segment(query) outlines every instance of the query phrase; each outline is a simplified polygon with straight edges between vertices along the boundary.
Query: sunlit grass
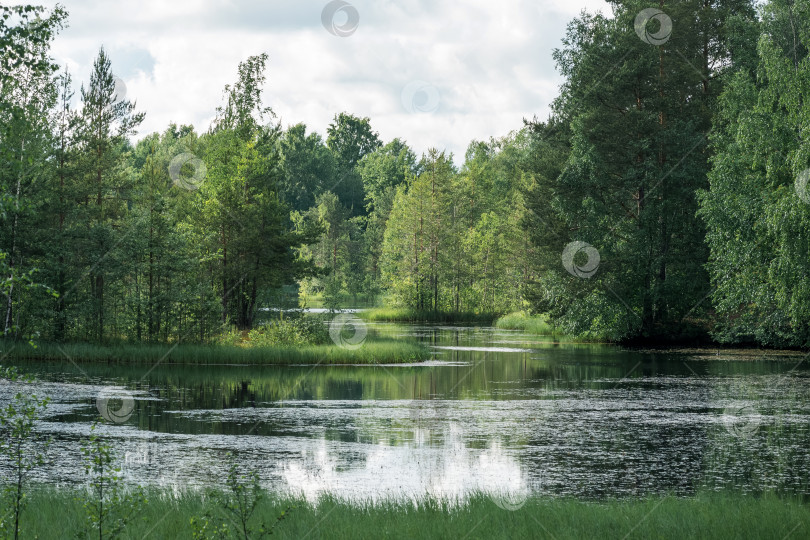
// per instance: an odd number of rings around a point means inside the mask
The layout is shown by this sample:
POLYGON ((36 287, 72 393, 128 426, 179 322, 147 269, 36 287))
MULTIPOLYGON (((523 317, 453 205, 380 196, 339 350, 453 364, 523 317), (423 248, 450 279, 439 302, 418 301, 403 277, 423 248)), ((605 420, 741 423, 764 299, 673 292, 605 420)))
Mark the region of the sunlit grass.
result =
POLYGON ((39 343, 34 347, 26 343, 3 342, 0 346, 2 353, 13 359, 55 360, 59 361, 68 359, 78 362, 99 362, 144 365, 151 365, 159 362, 163 364, 254 364, 258 365, 267 364, 289 365, 302 364, 358 364, 401 363, 425 360, 431 356, 429 350, 418 343, 390 339, 365 341, 356 348, 340 347, 333 344, 322 345, 242 347, 229 345, 204 345, 182 344, 177 345, 133 344, 100 345, 80 343, 57 344, 51 343, 39 343))
MULTIPOLYGON (((415 538, 426 539, 466 538, 475 539, 510 538, 602 539, 699 538, 727 539, 750 538, 774 539, 805 538, 810 530, 810 507, 797 499, 720 493, 702 493, 692 498, 656 497, 588 502, 571 499, 531 499, 514 512, 497 507, 486 495, 475 495, 467 503, 457 506, 431 499, 414 502, 386 502, 353 504, 325 498, 316 506, 300 500, 281 500, 271 497, 260 503, 255 519, 272 523, 277 515, 291 504, 295 506, 274 531, 273 538, 319 538, 342 539, 415 538)), ((224 524, 235 533, 235 524, 213 505, 211 498, 193 491, 175 497, 154 490, 148 492, 148 504, 126 528, 121 538, 191 538, 190 520, 209 512, 218 525, 224 524)), ((77 492, 42 490, 33 494, 22 520, 23 538, 57 539, 75 537, 83 528, 83 513, 77 492)))
MULTIPOLYGON (((346 308, 364 308, 373 307, 375 299, 379 302, 380 298, 372 298, 364 294, 353 295, 345 292, 340 292, 334 300, 341 309, 346 308)), ((306 294, 300 293, 298 302, 308 308, 323 308, 327 307, 326 299, 323 294, 306 294)))
POLYGON ((498 318, 495 322, 496 327, 502 329, 520 330, 529 333, 540 335, 552 335, 560 332, 551 324, 546 314, 530 315, 524 312, 513 312, 498 318))
POLYGON ((522 311, 510 313, 499 318, 494 322, 494 326, 500 329, 522 331, 529 334, 544 336, 553 336, 555 341, 567 343, 598 343, 611 342, 607 336, 592 335, 580 336, 573 336, 563 333, 561 329, 552 323, 549 316, 545 314, 530 315, 522 311))
POLYGON ((467 323, 490 324, 497 318, 497 314, 489 313, 455 312, 424 310, 418 310, 407 308, 375 308, 357 313, 358 317, 371 322, 422 322, 445 323, 467 323))

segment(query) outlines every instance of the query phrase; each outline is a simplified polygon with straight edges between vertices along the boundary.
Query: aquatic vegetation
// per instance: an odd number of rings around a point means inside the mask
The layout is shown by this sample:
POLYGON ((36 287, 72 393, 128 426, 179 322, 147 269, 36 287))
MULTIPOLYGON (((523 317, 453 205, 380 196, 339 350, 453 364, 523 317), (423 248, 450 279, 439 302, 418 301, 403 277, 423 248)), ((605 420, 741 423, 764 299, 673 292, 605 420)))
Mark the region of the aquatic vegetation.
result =
POLYGON ((423 345, 399 340, 366 340, 361 347, 353 349, 333 344, 294 346, 271 346, 245 347, 230 345, 207 345, 177 344, 173 345, 121 344, 111 345, 42 343, 34 347, 27 344, 3 344, 2 348, 10 358, 25 360, 60 360, 70 359, 75 362, 99 362, 143 365, 166 364, 193 364, 202 365, 225 364, 263 364, 286 365, 309 364, 366 364, 414 362, 429 359, 430 353, 423 345))
POLYGON ((499 318, 495 321, 494 326, 501 329, 506 329, 519 330, 534 334, 543 335, 551 335, 559 333, 558 329, 549 321, 549 317, 545 314, 531 315, 522 311, 510 313, 499 318))
POLYGON ((498 316, 494 313, 460 312, 421 310, 406 308, 376 308, 356 313, 363 320, 374 322, 423 322, 446 323, 468 323, 491 324, 498 316))

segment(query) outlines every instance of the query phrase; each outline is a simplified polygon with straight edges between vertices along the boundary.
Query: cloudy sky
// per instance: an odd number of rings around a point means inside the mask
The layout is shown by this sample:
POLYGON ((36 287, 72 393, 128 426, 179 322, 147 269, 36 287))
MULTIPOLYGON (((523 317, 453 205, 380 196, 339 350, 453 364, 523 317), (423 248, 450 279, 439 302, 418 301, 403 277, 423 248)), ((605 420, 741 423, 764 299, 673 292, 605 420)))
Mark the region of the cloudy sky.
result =
POLYGON ((522 118, 545 117, 561 81, 551 57, 552 48, 559 47, 567 22, 583 9, 610 11, 604 0, 393 0, 144 0, 62 0, 69 14, 69 25, 56 40, 52 54, 59 63, 68 66, 77 85, 88 80, 92 62, 102 44, 109 51, 114 73, 125 81, 127 97, 147 113, 139 135, 165 129, 169 122, 194 125, 198 131, 206 130, 221 99, 223 86, 235 81, 238 62, 263 51, 269 55, 265 99, 284 127, 301 122, 323 135, 334 114, 343 111, 367 117, 385 141, 401 136, 420 154, 432 146, 453 152, 459 163, 470 140, 504 135, 522 125, 522 118))

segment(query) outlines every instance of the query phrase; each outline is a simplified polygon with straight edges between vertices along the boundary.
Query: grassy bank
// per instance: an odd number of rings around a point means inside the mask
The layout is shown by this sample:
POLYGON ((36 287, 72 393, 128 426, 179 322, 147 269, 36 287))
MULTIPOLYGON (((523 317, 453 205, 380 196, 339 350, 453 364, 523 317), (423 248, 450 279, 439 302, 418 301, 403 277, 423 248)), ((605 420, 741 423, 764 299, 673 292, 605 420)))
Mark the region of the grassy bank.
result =
POLYGON ((370 322, 408 322, 453 323, 473 323, 490 325, 497 318, 497 314, 487 313, 459 312, 453 312, 422 310, 417 310, 406 308, 375 308, 357 313, 358 317, 370 322))
POLYGON ((426 360, 431 354, 425 347, 413 342, 390 340, 368 340, 356 349, 345 348, 334 345, 266 346, 249 348, 226 345, 200 345, 184 344, 174 345, 132 344, 102 345, 77 343, 60 344, 40 343, 33 347, 26 343, 15 343, 5 342, 0 345, 3 354, 12 359, 54 360, 59 361, 70 359, 76 362, 102 362, 138 365, 169 364, 211 365, 216 364, 294 365, 299 364, 361 364, 402 363, 426 360))
POLYGON ((534 315, 529 315, 524 312, 513 312, 497 319, 494 324, 497 328, 504 329, 518 330, 539 335, 553 335, 558 333, 557 329, 550 322, 548 316, 544 314, 534 315))
MULTIPOLYGON (((368 308, 373 307, 381 300, 384 305, 384 300, 379 297, 372 297, 368 295, 361 294, 353 295, 341 291, 333 300, 336 305, 345 308, 368 308)), ((298 305, 303 305, 309 308, 323 308, 327 307, 327 301, 323 294, 302 294, 296 299, 298 305)))
MULTIPOLYGON (((464 506, 452 508, 435 501, 415 503, 386 503, 355 505, 325 499, 318 507, 299 501, 265 500, 257 508, 257 517, 271 523, 280 512, 291 504, 296 505, 274 531, 273 538, 351 539, 404 538, 436 539, 455 538, 481 539, 504 538, 606 539, 693 538, 733 539, 742 538, 782 539, 807 537, 810 532, 810 506, 796 500, 782 499, 770 495, 759 497, 726 494, 707 493, 691 498, 659 497, 618 501, 594 502, 560 499, 531 499, 517 511, 506 511, 497 506, 487 496, 477 496, 464 506)), ((209 512, 217 525, 225 524, 233 533, 236 527, 219 509, 211 506, 210 499, 191 493, 175 498, 153 492, 147 496, 149 502, 126 528, 121 538, 191 538, 190 520, 209 512)), ((83 530, 83 510, 74 493, 66 491, 41 491, 33 494, 22 521, 23 538, 53 539, 75 537, 75 533, 83 530)))
POLYGON ((542 314, 530 315, 522 311, 508 314, 499 318, 494 322, 494 326, 501 329, 517 330, 536 335, 549 336, 554 336, 555 340, 572 343, 608 343, 612 341, 606 336, 595 336, 591 335, 579 336, 572 336, 564 333, 552 323, 548 315, 542 314))

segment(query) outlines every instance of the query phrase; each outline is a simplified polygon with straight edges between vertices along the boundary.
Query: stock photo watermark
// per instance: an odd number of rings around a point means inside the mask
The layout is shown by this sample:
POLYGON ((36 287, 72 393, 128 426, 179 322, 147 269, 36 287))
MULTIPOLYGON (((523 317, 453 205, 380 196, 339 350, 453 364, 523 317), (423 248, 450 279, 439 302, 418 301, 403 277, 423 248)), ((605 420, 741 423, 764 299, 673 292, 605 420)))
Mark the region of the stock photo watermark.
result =
POLYGON ((169 175, 175 185, 184 189, 192 191, 200 188, 204 181, 207 175, 207 169, 204 162, 192 153, 183 153, 174 157, 171 161, 168 168, 169 175), (192 173, 188 173, 188 168, 192 168, 192 173))
POLYGON ((758 411, 748 403, 740 402, 735 402, 724 408, 722 419, 726 429, 729 433, 739 438, 748 439, 754 436, 757 432, 762 422, 762 417, 758 411))
POLYGON ((116 75, 113 75, 114 83, 114 93, 112 97, 112 104, 113 106, 126 100, 127 96, 127 88, 126 84, 123 79, 116 75))
POLYGON ((329 324, 329 333, 330 337, 335 344, 342 348, 353 350, 359 349, 364 343, 366 339, 368 331, 366 324, 357 317, 347 313, 342 313, 335 316, 329 324))
POLYGON ((434 85, 428 82, 421 80, 415 80, 407 84, 401 91, 401 101, 405 110, 410 113, 432 113, 438 110, 441 101, 439 89, 434 85))
POLYGON ((601 261, 600 255, 597 249, 585 242, 581 241, 574 241, 566 245, 562 253, 562 260, 563 266, 571 275, 581 278, 591 278, 597 271, 601 261), (583 256, 587 259, 583 262, 580 260, 583 256))
POLYGON ((795 180, 795 189, 798 197, 805 203, 810 204, 810 194, 808 191, 808 181, 810 181, 810 168, 804 170, 798 174, 795 180))
POLYGON ((635 19, 635 31, 641 40, 650 45, 659 46, 664 44, 670 39, 672 31, 672 20, 668 15, 659 9, 655 8, 647 8, 638 13, 635 19), (651 31, 651 30, 657 27, 657 31, 651 31))
POLYGON ((337 37, 347 37, 352 35, 358 28, 360 19, 358 10, 351 4, 342 0, 333 0, 325 5, 321 14, 321 21, 324 28, 331 34, 337 37))
POLYGON ((104 387, 99 392, 96 398, 96 406, 98 411, 105 420, 115 423, 124 423, 131 417, 134 411, 135 405, 134 399, 131 393, 123 389, 112 387, 104 387))
POLYGON ((495 505, 504 510, 509 511, 516 511, 523 507, 527 501, 530 495, 530 491, 527 486, 522 484, 514 489, 503 489, 489 494, 490 498, 495 505))
POLYGON ((532 490, 526 472, 518 461, 510 455, 505 446, 499 441, 491 441, 487 449, 480 454, 478 460, 479 473, 482 479, 488 478, 490 480, 484 480, 485 491, 492 502, 499 508, 505 511, 512 512, 519 510, 524 506, 532 494, 532 490))

